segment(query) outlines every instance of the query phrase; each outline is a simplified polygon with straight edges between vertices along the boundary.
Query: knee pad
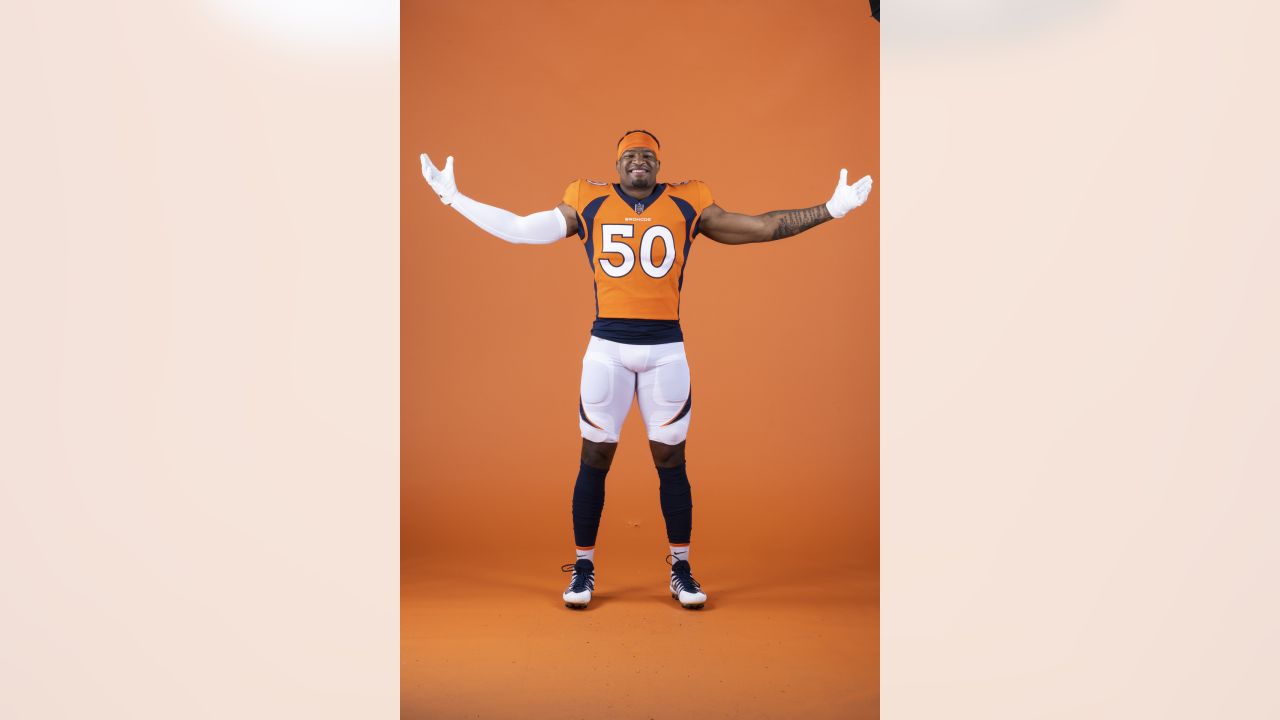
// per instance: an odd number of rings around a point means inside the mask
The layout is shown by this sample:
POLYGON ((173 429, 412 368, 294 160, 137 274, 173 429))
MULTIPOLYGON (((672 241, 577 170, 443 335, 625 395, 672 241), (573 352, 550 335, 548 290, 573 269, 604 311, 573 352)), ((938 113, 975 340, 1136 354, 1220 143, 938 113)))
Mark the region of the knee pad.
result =
POLYGON ((619 434, 616 429, 609 428, 609 420, 606 414, 597 414, 594 419, 589 415, 584 405, 580 401, 580 414, 579 423, 581 436, 587 440, 598 443, 617 443, 619 439, 619 434))
POLYGON ((684 403, 672 418, 665 423, 648 426, 648 436, 650 440, 669 445, 676 445, 686 440, 690 424, 691 410, 691 394, 684 401, 684 403))

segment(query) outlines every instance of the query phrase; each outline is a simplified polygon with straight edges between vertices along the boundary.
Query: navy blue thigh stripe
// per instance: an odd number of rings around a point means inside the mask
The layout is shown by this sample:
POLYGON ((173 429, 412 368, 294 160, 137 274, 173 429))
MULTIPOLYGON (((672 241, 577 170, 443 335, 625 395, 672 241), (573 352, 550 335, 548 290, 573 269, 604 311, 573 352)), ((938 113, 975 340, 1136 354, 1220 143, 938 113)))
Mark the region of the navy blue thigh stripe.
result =
POLYGON ((579 407, 581 419, 588 424, 597 429, 604 430, 590 420, 588 416, 586 415, 584 406, 580 397, 579 407))
POLYGON ((691 392, 690 394, 681 410, 674 418, 663 425, 663 427, 668 426, 677 422, 686 416, 691 411, 691 392))

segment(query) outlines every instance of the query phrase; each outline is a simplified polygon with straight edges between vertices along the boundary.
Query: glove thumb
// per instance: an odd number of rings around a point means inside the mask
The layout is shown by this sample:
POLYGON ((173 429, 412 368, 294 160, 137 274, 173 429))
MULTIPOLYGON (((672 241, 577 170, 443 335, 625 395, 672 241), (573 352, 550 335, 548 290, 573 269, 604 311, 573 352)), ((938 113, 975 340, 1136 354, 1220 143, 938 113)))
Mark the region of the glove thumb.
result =
POLYGON ((847 180, 848 172, 847 168, 842 168, 840 171, 839 181, 839 185, 841 186, 848 185, 847 180))
POLYGON ((448 156, 445 165, 442 172, 446 175, 452 175, 453 169, 454 160, 453 156, 448 156))

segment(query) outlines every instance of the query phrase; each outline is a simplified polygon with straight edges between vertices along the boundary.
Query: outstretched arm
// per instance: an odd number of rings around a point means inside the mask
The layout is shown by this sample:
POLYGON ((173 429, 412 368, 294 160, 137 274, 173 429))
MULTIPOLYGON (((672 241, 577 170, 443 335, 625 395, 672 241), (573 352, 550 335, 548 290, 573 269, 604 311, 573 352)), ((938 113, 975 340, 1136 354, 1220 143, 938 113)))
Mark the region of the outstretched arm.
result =
POLYGON ((452 156, 448 157, 443 169, 437 169, 425 152, 421 156, 422 170, 424 177, 443 203, 450 206, 483 230, 510 243, 519 244, 550 244, 576 231, 576 215, 571 212, 566 213, 560 207, 526 216, 518 216, 508 211, 478 202, 458 192, 454 178, 452 156))
POLYGON ((835 218, 842 217, 850 211, 864 203, 872 187, 872 178, 865 176, 852 185, 847 184, 847 170, 842 169, 837 187, 832 197, 827 203, 804 209, 773 211, 753 216, 728 212, 713 204, 704 210, 699 221, 699 230, 715 241, 727 244, 740 244, 772 241, 792 236, 835 218))

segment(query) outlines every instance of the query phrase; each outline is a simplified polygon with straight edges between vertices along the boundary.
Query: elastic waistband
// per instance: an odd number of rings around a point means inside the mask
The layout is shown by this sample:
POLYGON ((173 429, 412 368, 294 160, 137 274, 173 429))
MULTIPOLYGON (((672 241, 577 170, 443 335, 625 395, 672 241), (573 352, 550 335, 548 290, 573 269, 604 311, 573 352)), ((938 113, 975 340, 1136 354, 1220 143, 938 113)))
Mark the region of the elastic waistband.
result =
POLYGON ((591 335, 615 342, 627 344, 648 345, 683 342, 683 334, 678 320, 660 320, 617 318, 597 318, 592 325, 591 335))

